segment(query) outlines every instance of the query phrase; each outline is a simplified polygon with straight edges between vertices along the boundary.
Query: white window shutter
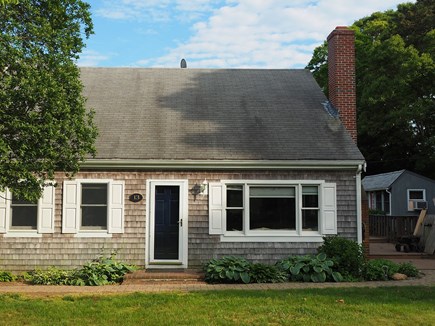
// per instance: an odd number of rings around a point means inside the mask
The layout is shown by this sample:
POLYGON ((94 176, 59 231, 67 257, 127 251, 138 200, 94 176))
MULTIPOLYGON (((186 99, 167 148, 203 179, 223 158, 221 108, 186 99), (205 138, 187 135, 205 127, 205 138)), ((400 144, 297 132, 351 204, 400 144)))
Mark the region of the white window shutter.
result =
POLYGON ((209 234, 223 234, 224 232, 225 221, 224 220, 225 216, 224 189, 224 184, 218 183, 209 183, 209 234))
POLYGON ((10 201, 11 200, 7 200, 9 193, 7 190, 3 192, 0 192, 0 233, 6 233, 7 225, 7 218, 9 213, 10 201))
POLYGON ((62 233, 77 233, 79 224, 79 208, 80 210, 79 193, 80 189, 78 181, 72 181, 68 180, 64 181, 63 188, 63 203, 62 226, 62 233))
POLYGON ((322 234, 328 235, 333 234, 337 234, 337 224, 336 191, 336 183, 325 183, 322 187, 322 234))
POLYGON ((38 204, 38 233, 54 233, 54 223, 55 201, 55 187, 51 186, 46 186, 43 190, 43 194, 38 204))
POLYGON ((124 233, 124 181, 115 180, 109 184, 110 188, 109 195, 110 200, 109 205, 108 228, 108 233, 124 233))

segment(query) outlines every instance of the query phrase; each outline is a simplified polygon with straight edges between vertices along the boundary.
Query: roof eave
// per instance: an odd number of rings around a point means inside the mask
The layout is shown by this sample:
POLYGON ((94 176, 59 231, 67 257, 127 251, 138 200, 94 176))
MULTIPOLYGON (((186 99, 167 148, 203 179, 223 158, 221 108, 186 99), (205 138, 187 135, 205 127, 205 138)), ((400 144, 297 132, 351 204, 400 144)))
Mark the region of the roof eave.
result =
POLYGON ((148 160, 126 159, 88 159, 81 164, 81 169, 110 170, 136 170, 140 169, 151 170, 231 170, 235 169, 240 170, 292 170, 315 169, 348 170, 361 169, 365 162, 364 160, 148 160))

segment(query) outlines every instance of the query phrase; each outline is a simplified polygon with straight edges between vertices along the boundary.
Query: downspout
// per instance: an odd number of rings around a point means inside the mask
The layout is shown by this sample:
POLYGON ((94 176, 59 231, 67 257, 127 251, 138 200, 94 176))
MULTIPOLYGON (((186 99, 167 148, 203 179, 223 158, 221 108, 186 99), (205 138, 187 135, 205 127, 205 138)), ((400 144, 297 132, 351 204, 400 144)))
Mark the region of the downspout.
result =
POLYGON ((391 193, 388 188, 386 189, 385 190, 387 194, 388 192, 389 198, 389 214, 391 217, 392 213, 392 198, 391 193))
POLYGON ((364 166, 360 164, 356 172, 356 197, 357 229, 357 242, 362 245, 362 202, 361 204, 362 199, 362 195, 361 174, 363 170, 363 167, 365 170, 365 163, 364 166))

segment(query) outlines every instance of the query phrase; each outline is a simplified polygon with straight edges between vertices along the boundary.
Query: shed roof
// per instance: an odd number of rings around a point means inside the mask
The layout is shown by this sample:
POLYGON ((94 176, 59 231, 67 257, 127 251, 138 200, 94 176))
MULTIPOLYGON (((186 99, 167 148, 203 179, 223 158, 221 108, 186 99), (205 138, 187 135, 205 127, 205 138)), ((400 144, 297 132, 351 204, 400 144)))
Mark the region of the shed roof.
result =
POLYGON ((81 78, 85 86, 84 94, 88 99, 86 104, 96 112, 95 121, 99 129, 96 159, 223 160, 364 160, 362 155, 339 120, 326 111, 323 104, 327 100, 309 71, 303 70, 215 69, 154 69, 132 68, 81 68, 81 78))
POLYGON ((406 170, 399 170, 401 171, 397 171, 367 176, 362 180, 362 184, 365 191, 369 191, 384 190, 389 188, 406 170))

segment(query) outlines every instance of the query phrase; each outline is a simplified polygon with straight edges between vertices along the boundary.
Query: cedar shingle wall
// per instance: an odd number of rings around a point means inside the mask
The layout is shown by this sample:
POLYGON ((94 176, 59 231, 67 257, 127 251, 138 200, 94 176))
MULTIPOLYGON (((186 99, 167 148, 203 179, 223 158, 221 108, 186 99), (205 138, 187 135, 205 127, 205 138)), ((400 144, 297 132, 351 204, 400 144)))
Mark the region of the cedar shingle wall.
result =
MULTIPOLYGON (((354 172, 320 171, 298 171, 278 172, 259 171, 242 173, 238 172, 118 172, 81 172, 75 177, 82 179, 117 179, 125 181, 125 234, 113 234, 111 238, 78 238, 72 234, 61 234, 62 194, 63 177, 59 177, 56 192, 55 234, 43 234, 41 238, 26 238, 6 237, 0 234, 0 270, 20 271, 55 266, 67 269, 79 266, 95 258, 102 253, 107 255, 116 250, 118 260, 144 267, 145 259, 145 243, 146 227, 145 223, 146 201, 146 182, 150 179, 189 179, 189 191, 196 184, 201 184, 205 178, 210 182, 223 179, 294 180, 311 179, 337 183, 338 230, 340 235, 356 240, 356 207, 355 176, 354 172), (144 199, 137 203, 129 202, 128 197, 134 193, 144 194, 144 199)), ((221 243, 218 236, 208 236, 208 197, 199 195, 195 197, 189 192, 189 267, 197 267, 209 259, 226 255, 239 255, 257 261, 273 263, 277 260, 292 254, 314 253, 319 244, 301 243, 221 243)))

